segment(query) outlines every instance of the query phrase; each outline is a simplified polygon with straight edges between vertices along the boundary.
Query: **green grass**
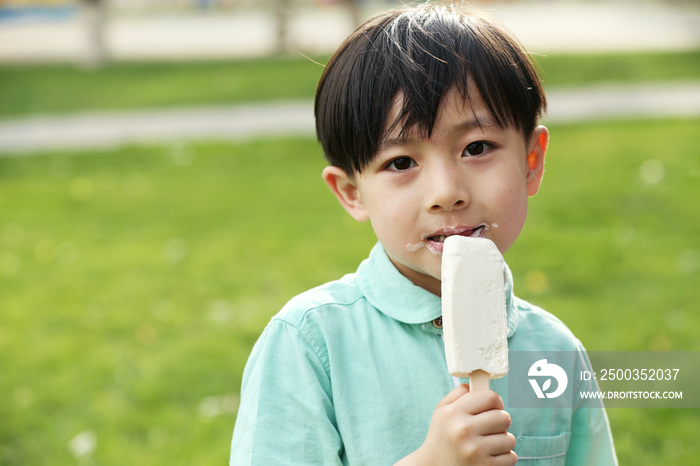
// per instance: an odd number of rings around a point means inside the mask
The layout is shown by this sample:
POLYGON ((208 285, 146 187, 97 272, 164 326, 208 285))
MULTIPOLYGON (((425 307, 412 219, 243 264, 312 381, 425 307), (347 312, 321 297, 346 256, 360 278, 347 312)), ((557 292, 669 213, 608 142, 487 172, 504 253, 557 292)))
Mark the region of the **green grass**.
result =
POLYGON ((542 76, 546 88, 555 88, 581 86, 604 83, 630 83, 668 81, 700 80, 700 51, 687 51, 670 53, 662 52, 650 53, 557 55, 534 57, 543 71, 542 76))
MULTIPOLYGON (((289 58, 257 59, 223 62, 159 63, 116 63, 99 70, 88 70, 68 65, 0 66, 0 117, 6 117, 44 113, 52 114, 93 110, 119 110, 136 108, 220 104, 277 99, 312 98, 323 67, 301 56, 289 58)), ((700 79, 700 51, 670 53, 535 56, 544 71, 543 79, 547 87, 569 87, 603 82, 618 83, 700 79)), ((325 63, 328 59, 315 57, 318 62, 325 63)))
POLYGON ((90 110, 119 110, 135 108, 225 104, 276 99, 311 98, 315 91, 315 85, 322 71, 322 66, 306 58, 300 56, 287 58, 253 59, 224 62, 154 63, 115 63, 98 70, 91 70, 71 65, 30 65, 0 66, 0 115, 9 116, 39 113, 60 113, 90 110))
MULTIPOLYGON (((68 445, 71 439, 97 437, 96 448, 77 463, 103 465, 226 464, 243 368, 251 347, 271 315, 296 293, 354 270, 375 242, 369 225, 356 223, 342 210, 319 178, 324 162, 315 140, 286 138, 236 144, 214 143, 138 146, 93 153, 56 153, 24 158, 0 158, 0 380, 0 465, 76 464, 68 445)), ((568 324, 589 350, 700 350, 700 309, 697 298, 700 280, 700 197, 699 120, 622 122, 553 127, 543 188, 531 202, 531 213, 522 236, 506 255, 515 276, 517 294, 553 312, 568 324)), ((696 465, 696 439, 700 434, 698 410, 620 409, 608 411, 622 465, 696 465)))

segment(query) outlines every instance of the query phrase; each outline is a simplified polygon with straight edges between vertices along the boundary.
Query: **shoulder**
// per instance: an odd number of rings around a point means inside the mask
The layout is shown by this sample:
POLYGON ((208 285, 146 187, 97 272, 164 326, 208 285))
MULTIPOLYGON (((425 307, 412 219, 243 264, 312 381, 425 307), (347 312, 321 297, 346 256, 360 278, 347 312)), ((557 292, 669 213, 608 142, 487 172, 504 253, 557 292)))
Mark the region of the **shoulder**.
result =
POLYGON ((330 356, 337 348, 350 345, 357 341, 357 329, 365 327, 374 319, 373 315, 378 313, 368 302, 355 282, 354 274, 349 274, 340 279, 306 291, 292 298, 269 322, 258 339, 248 365, 258 364, 260 361, 279 360, 282 353, 287 353, 302 360, 319 362, 328 373, 330 369, 330 356))
POLYGON ((308 290, 292 298, 270 321, 261 335, 261 339, 270 339, 277 341, 291 337, 303 339, 320 354, 328 352, 328 341, 344 340, 350 338, 350 329, 365 325, 376 318, 377 311, 367 300, 356 282, 355 274, 349 274, 341 278, 308 290))
POLYGON ((304 325, 310 319, 319 314, 340 313, 345 309, 351 308, 364 300, 364 296, 357 284, 354 273, 346 275, 338 280, 332 281, 306 291, 296 296, 289 301, 271 321, 282 321, 296 327, 304 325))
POLYGON ((526 301, 516 297, 515 301, 519 316, 518 326, 514 336, 518 338, 528 350, 565 351, 574 351, 582 349, 581 343, 572 332, 559 318, 547 311, 526 301), (538 348, 531 348, 534 344, 538 348))
POLYGON ((327 366, 327 341, 334 335, 342 332, 344 315, 349 313, 346 309, 352 309, 354 304, 364 299, 355 283, 354 274, 349 274, 340 279, 306 291, 292 298, 268 323, 256 343, 248 363, 249 367, 262 361, 279 360, 281 355, 287 353, 300 355, 305 354, 304 358, 317 359, 327 366))

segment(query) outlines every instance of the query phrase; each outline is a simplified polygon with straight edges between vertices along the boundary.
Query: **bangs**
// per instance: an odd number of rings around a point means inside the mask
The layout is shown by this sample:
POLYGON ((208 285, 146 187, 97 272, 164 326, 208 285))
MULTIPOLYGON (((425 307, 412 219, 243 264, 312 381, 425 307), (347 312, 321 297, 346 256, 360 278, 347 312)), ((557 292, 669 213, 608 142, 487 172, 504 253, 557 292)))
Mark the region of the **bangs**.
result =
POLYGON ((454 88, 466 103, 475 98, 469 92, 478 92, 494 122, 502 128, 517 128, 527 137, 533 131, 546 107, 544 92, 529 57, 517 41, 487 18, 476 12, 466 12, 446 7, 424 5, 416 8, 394 11, 367 23, 353 34, 341 47, 328 64, 319 84, 315 107, 318 136, 328 160, 348 173, 360 173, 375 156, 386 135, 401 124, 401 132, 411 130, 430 137, 441 104, 448 92, 454 88), (395 121, 387 121, 390 111, 400 95, 401 108, 395 121))

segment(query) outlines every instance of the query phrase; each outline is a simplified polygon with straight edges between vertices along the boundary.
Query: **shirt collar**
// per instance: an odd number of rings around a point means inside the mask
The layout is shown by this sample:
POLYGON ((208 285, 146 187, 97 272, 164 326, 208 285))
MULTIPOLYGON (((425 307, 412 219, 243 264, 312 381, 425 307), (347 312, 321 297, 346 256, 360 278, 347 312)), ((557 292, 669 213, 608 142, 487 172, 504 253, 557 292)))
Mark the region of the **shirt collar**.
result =
MULTIPOLYGON (((381 244, 377 243, 373 248, 368 259, 364 260, 359 266, 356 276, 357 283, 368 301, 376 308, 393 319, 409 324, 420 324, 432 321, 442 315, 441 302, 439 297, 415 285, 398 271, 390 260, 381 244)), ((518 325, 518 312, 513 293, 513 278, 510 270, 506 264, 505 269, 505 288, 507 319, 508 337, 512 336, 518 325)))

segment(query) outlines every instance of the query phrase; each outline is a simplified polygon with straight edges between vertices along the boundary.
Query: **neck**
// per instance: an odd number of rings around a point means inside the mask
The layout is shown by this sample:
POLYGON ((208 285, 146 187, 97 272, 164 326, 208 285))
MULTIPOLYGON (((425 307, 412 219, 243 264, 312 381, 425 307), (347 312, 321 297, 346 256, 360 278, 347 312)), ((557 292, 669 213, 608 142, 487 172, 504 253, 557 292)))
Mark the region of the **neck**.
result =
POLYGON ((441 281, 429 275, 419 272, 408 267, 396 260, 391 255, 387 254, 390 260, 401 274, 411 281, 415 285, 424 289, 429 292, 434 294, 439 297, 441 296, 441 281))

